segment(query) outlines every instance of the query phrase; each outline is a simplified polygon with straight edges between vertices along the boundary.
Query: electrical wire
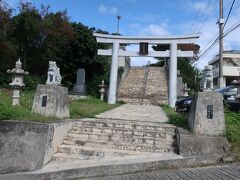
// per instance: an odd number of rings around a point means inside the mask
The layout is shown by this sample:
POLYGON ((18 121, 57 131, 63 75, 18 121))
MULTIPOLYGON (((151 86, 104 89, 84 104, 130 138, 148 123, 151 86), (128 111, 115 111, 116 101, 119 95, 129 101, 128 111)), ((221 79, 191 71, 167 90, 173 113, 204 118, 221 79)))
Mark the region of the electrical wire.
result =
POLYGON ((235 0, 233 0, 232 4, 231 5, 230 9, 227 16, 225 23, 223 27, 224 28, 228 21, 230 15, 232 11, 233 5, 234 7, 235 0))
POLYGON ((195 15, 194 19, 193 20, 193 24, 191 28, 190 29, 190 33, 192 33, 194 28, 195 28, 196 24, 196 22, 199 22, 197 20, 202 8, 203 4, 204 4, 204 0, 202 0, 202 1, 198 9, 196 14, 195 15))
MULTIPOLYGON (((206 56, 211 50, 213 48, 219 43, 219 36, 218 36, 211 45, 209 45, 207 49, 201 53, 198 57, 198 60, 196 61, 198 61, 202 58, 206 56)), ((239 27, 240 27, 240 20, 238 20, 235 24, 230 27, 223 35, 223 37, 225 37, 230 33, 235 30, 239 27)))
POLYGON ((214 1, 207 1, 209 2, 205 5, 205 9, 202 10, 202 12, 206 12, 199 18, 198 22, 200 22, 195 26, 197 27, 193 29, 193 32, 201 32, 202 28, 205 26, 206 22, 206 21, 213 13, 216 9, 217 6, 214 5, 218 2, 216 1, 215 0, 215 4, 214 1), (214 4, 210 3, 213 2, 214 4), (204 23, 201 23, 202 22, 204 23))

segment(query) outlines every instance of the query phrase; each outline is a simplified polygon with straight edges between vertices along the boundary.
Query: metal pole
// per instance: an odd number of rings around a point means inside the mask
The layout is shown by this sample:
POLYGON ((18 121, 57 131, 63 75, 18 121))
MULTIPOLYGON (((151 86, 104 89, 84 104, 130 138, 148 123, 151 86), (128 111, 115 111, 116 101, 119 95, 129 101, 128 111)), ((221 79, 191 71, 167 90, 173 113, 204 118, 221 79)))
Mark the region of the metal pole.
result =
POLYGON ((117 23, 117 34, 119 34, 119 23, 121 16, 119 14, 117 17, 118 22, 117 23))
POLYGON ((218 87, 220 88, 224 86, 223 83, 223 29, 224 25, 223 12, 223 0, 220 0, 220 7, 219 11, 220 9, 219 15, 220 15, 218 23, 219 23, 219 78, 218 87))

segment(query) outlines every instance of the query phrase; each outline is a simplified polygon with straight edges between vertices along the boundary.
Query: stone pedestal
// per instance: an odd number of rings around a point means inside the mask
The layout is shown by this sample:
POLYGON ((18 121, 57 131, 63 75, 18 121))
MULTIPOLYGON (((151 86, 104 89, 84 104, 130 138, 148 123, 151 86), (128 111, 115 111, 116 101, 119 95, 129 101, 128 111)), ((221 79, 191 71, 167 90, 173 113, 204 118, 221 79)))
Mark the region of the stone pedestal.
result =
POLYGON ((214 136, 223 135, 225 132, 225 121, 224 114, 223 99, 222 94, 213 92, 199 92, 193 96, 189 117, 188 119, 189 125, 192 131, 196 134, 206 135, 210 135, 214 136))
POLYGON ((32 112, 41 114, 45 116, 54 116, 60 118, 70 117, 69 116, 69 106, 68 93, 68 89, 65 87, 60 86, 56 85, 38 85, 37 87, 32 108, 32 112))
POLYGON ((12 104, 13 106, 20 105, 20 90, 18 89, 14 89, 13 91, 12 100, 12 104))

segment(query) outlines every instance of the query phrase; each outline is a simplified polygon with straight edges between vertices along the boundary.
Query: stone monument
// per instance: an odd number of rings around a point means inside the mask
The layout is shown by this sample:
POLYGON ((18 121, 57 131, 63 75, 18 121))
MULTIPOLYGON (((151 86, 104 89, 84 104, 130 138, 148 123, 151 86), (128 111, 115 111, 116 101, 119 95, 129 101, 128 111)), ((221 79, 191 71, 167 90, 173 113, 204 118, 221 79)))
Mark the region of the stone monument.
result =
POLYGON ((203 71, 203 77, 200 83, 200 90, 204 92, 207 91, 213 91, 213 70, 212 72, 213 67, 210 65, 207 66, 206 65, 203 71))
POLYGON ((81 69, 78 69, 77 73, 77 77, 76 84, 74 86, 73 90, 73 94, 81 95, 85 95, 85 88, 86 90, 85 83, 85 74, 86 74, 84 69, 80 68, 81 69))
POLYGON ((225 122, 224 113, 223 98, 221 93, 211 92, 200 92, 195 94, 194 94, 191 105, 190 112, 188 119, 189 125, 192 131, 197 134, 212 135, 216 136, 225 134, 225 122))
POLYGON ((207 154, 212 155, 216 155, 220 158, 224 157, 228 152, 229 148, 229 144, 227 140, 224 136, 225 132, 225 123, 223 102, 223 98, 221 93, 211 92, 201 92, 194 94, 191 105, 188 120, 189 126, 191 130, 190 132, 181 128, 177 128, 176 133, 177 145, 179 154, 185 156, 202 155, 207 154))
POLYGON ((23 82, 23 76, 28 74, 28 72, 23 70, 22 68, 21 70, 22 65, 21 60, 20 62, 20 58, 16 63, 15 66, 16 67, 11 70, 7 70, 7 74, 8 73, 12 75, 12 81, 9 85, 13 88, 12 103, 13 106, 18 105, 20 105, 20 89, 26 85, 23 82))
POLYGON ((48 78, 46 84, 47 85, 43 85, 39 84, 36 91, 32 108, 32 112, 41 114, 45 116, 52 116, 56 117, 61 118, 69 117, 69 107, 68 92, 68 88, 60 86, 61 82, 61 80, 60 69, 56 67, 56 62, 50 61, 49 64, 48 74, 48 78))
POLYGON ((177 95, 180 96, 184 96, 183 88, 184 88, 183 78, 181 77, 180 70, 177 70, 177 95))

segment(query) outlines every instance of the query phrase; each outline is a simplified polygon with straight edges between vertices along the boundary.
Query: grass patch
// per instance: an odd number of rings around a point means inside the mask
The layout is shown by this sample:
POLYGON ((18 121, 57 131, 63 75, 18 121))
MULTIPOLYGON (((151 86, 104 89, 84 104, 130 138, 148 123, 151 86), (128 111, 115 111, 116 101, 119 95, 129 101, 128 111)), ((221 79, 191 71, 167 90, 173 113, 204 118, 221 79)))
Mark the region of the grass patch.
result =
POLYGON ((98 114, 108 110, 112 109, 121 105, 122 104, 116 103, 118 104, 107 104, 106 102, 102 101, 99 99, 90 98, 88 99, 84 99, 76 101, 72 101, 70 105, 70 114, 71 118, 78 118, 93 117, 98 114))
POLYGON ((228 140, 231 144, 231 151, 235 154, 240 158, 240 113, 231 112, 227 110, 225 112, 226 130, 226 136, 228 140))
MULTIPOLYGON (((21 97, 20 106, 16 106, 14 107, 11 105, 12 101, 11 97, 13 93, 9 90, 5 89, 1 89, 0 92, 0 121, 3 120, 10 120, 8 119, 15 120, 33 121, 40 122, 51 122, 60 121, 61 119, 54 117, 46 117, 42 115, 33 113, 31 113, 31 110, 34 97, 34 91, 25 91, 21 92, 21 97)), ((107 110, 120 106, 120 104, 109 105, 109 104, 98 99, 90 98, 88 99, 76 101, 72 101, 70 104, 70 118, 74 118, 93 117, 97 114, 101 113, 107 110)))
POLYGON ((31 113, 31 110, 34 97, 34 91, 25 91, 21 92, 21 95, 20 106, 13 106, 11 105, 12 101, 11 95, 12 97, 12 91, 6 89, 2 89, 1 91, 0 89, 0 120, 22 120, 27 121, 46 122, 53 122, 59 120, 61 120, 55 117, 46 117, 39 114, 31 113))
POLYGON ((175 112, 174 108, 172 108, 167 105, 163 105, 161 106, 163 110, 164 110, 167 115, 167 116, 169 119, 169 123, 179 127, 181 127, 185 129, 188 129, 188 118, 186 114, 184 113, 180 113, 182 114, 175 112))

